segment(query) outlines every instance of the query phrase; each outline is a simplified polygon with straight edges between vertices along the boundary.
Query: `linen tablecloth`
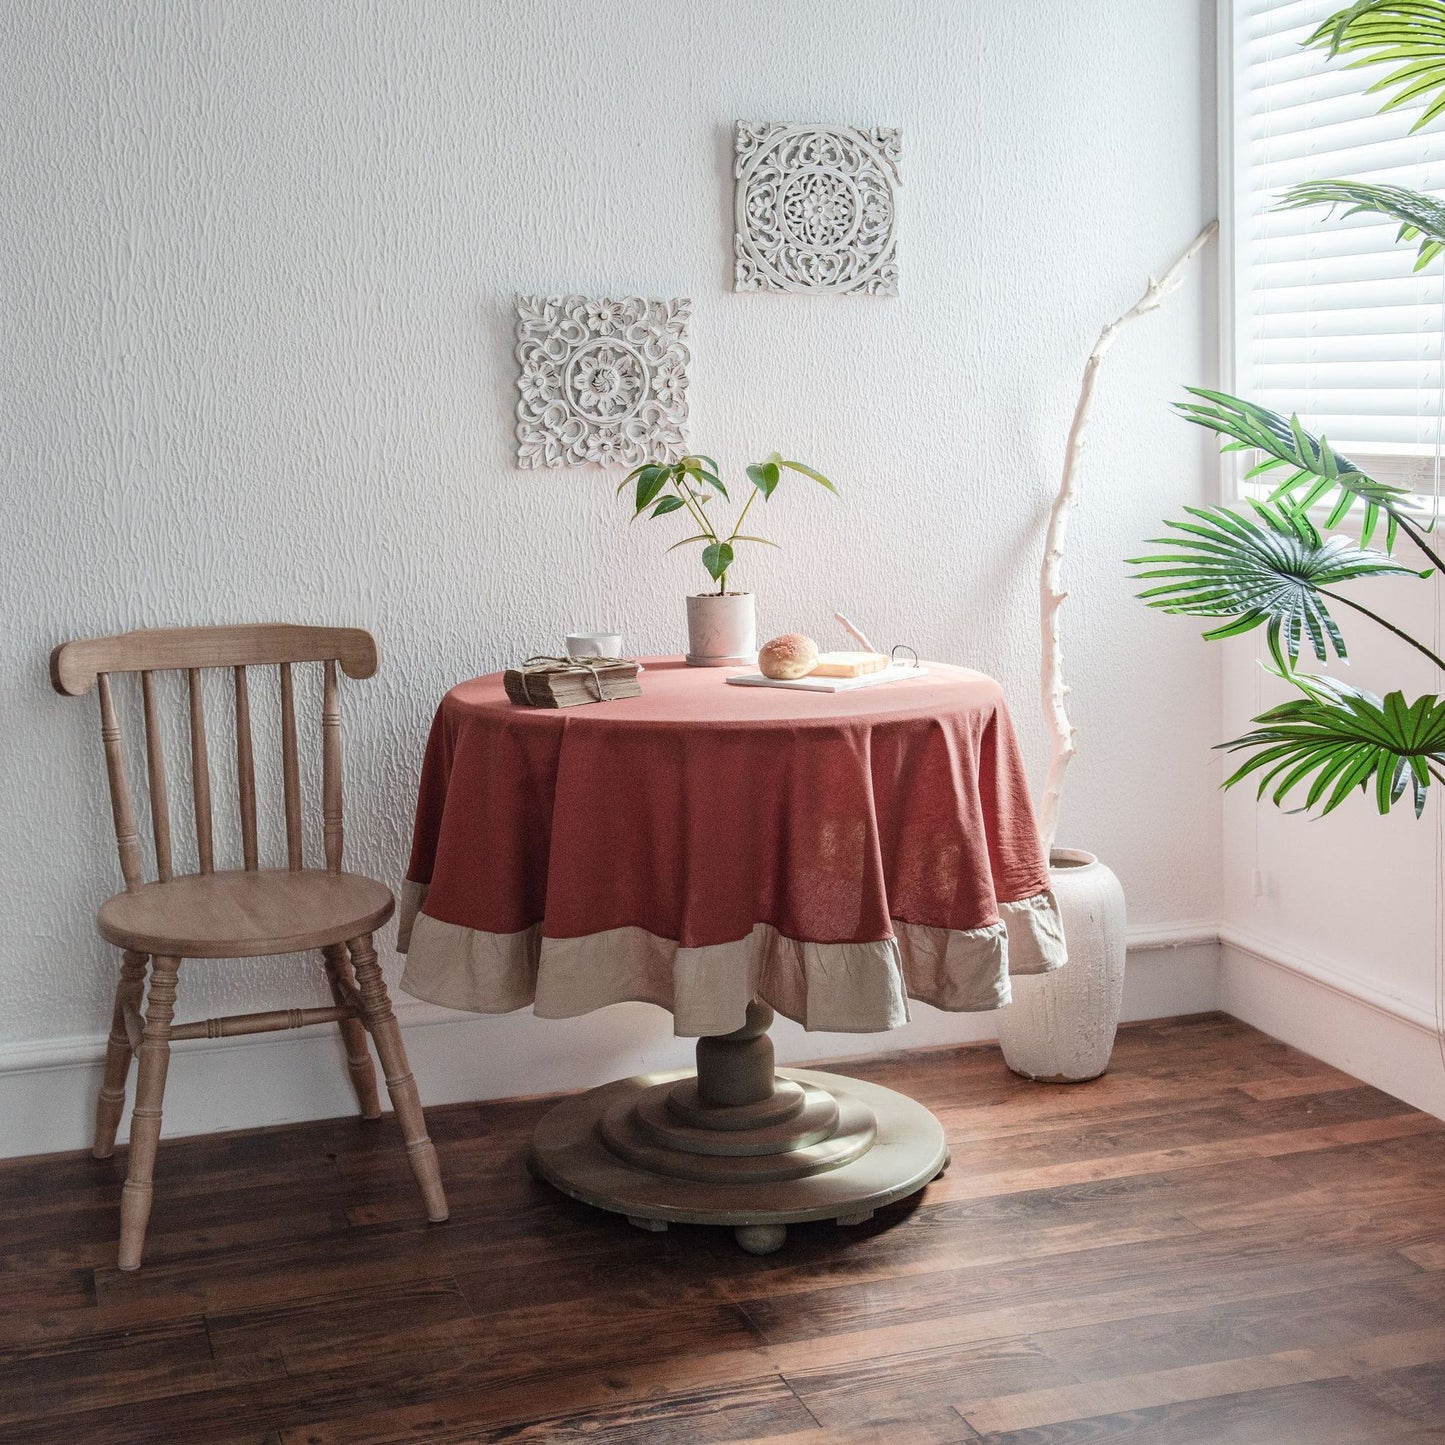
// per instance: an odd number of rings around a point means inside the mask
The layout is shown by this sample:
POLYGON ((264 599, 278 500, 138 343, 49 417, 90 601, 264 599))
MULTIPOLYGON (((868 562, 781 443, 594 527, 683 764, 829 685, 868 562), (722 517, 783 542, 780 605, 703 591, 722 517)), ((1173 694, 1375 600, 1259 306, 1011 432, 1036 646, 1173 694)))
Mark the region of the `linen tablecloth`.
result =
POLYGON ((909 995, 946 1010, 988 1010, 1009 1002, 1009 973, 1043 973, 1064 963, 1063 938, 1017 744, 998 684, 974 671, 931 663, 925 676, 833 694, 727 685, 723 671, 648 659, 640 697, 561 710, 520 708, 507 701, 500 673, 461 684, 445 695, 434 720, 424 760, 398 946, 410 953, 401 986, 416 997, 460 1009, 497 1014, 532 1005, 540 1017, 570 1017, 622 1000, 648 1000, 671 1010, 678 1035, 723 1034, 741 1026, 754 995, 809 1029, 872 1033, 906 1022, 909 995))

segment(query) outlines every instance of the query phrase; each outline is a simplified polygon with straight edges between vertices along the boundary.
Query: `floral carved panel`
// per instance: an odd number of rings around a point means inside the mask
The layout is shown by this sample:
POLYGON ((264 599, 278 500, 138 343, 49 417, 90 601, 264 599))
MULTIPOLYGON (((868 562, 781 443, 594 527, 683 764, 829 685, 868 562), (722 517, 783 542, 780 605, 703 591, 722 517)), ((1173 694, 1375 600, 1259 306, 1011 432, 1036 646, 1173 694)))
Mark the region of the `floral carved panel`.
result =
POLYGON ((524 468, 594 465, 631 467, 646 462, 674 462, 684 456, 689 354, 685 341, 692 301, 681 297, 667 302, 630 297, 619 300, 530 296, 517 298, 516 356, 519 363, 517 416, 518 464, 524 468))
POLYGON ((865 130, 767 122, 737 122, 735 150, 735 290, 749 291, 899 294, 896 247, 896 194, 899 187, 900 131, 894 127, 865 130))

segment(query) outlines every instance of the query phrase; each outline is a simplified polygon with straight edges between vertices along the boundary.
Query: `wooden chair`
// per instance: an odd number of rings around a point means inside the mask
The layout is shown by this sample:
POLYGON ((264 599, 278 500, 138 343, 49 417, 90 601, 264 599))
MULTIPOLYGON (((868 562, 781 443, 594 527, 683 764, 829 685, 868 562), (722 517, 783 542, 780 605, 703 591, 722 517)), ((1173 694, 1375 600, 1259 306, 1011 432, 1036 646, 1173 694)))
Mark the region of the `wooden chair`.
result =
POLYGON ((338 1023, 362 1115, 374 1119, 382 1112, 365 1034, 372 1035, 429 1218, 441 1222, 448 1214, 436 1156, 371 938, 394 911, 393 895, 383 883, 342 871, 343 822, 337 665, 352 679, 369 678, 378 668, 375 640, 363 630, 276 625, 147 630, 63 644, 50 657, 52 684, 62 695, 79 696, 96 686, 118 853, 126 890, 103 903, 96 920, 100 935, 124 951, 95 1122, 95 1157, 112 1155, 133 1053, 139 1061, 128 1170, 122 1195, 119 1268, 138 1269, 150 1210, 170 1043, 178 1039, 223 1037, 328 1023, 338 1023), (172 1025, 178 972, 182 958, 244 958, 321 949, 334 1006, 265 1012, 172 1025), (287 867, 263 870, 258 864, 256 787, 247 668, 272 665, 280 668, 280 722, 287 867), (217 871, 214 860, 211 787, 201 677, 207 667, 233 670, 242 869, 217 871), (153 673, 182 670, 187 676, 192 791, 199 873, 175 877, 167 786, 153 673), (305 868, 293 664, 316 662, 323 666, 322 757, 324 869, 305 868), (146 882, 111 682, 112 674, 139 672, 157 881, 146 882))

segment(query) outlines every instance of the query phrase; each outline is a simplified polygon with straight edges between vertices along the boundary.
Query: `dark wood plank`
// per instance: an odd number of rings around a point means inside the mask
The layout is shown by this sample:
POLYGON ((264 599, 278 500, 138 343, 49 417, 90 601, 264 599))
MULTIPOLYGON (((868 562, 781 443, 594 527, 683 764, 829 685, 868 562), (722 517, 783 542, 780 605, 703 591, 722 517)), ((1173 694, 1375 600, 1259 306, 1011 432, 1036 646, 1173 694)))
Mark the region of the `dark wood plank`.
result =
POLYGON ((1418 1236, 1423 1226, 1408 1209, 1400 1215, 1369 1220, 1320 1216, 1309 1219, 1303 1233, 1292 1219, 1241 1230, 1202 1233, 1151 1243, 1106 1246, 994 1266, 960 1268, 782 1295, 768 1294, 738 1300, 763 1338, 774 1347, 816 1341, 819 1353, 848 1352, 867 1359, 869 1338, 943 1343, 945 1339, 986 1338, 996 1313, 1015 1323, 1029 1316, 1048 1322, 1050 1309, 1075 1310, 1085 1317, 1118 1318, 1117 1306, 1127 1298, 1141 1301, 1134 1313, 1169 1312, 1205 1302, 1297 1291, 1303 1281, 1342 1287, 1378 1280, 1419 1278, 1418 1268, 1390 1251, 1418 1236))
MULTIPOLYGON (((906 1433, 901 1434, 896 1426, 817 1427, 788 1435, 767 1437, 767 1445, 903 1445, 904 1440, 909 1445, 976 1445, 981 1438, 956 1412, 943 1412, 924 1419, 916 1418, 907 1422, 906 1433)), ((736 1445, 752 1445, 751 1441, 739 1441, 736 1445)))
POLYGON ((1355 1378, 1378 1399, 1395 1412, 1416 1423, 1445 1436, 1445 1362, 1429 1362, 1398 1369, 1357 1372, 1355 1378))
POLYGON ((1401 1249, 1401 1253, 1421 1268, 1428 1271, 1445 1270, 1445 1239, 1430 1239, 1401 1249))
POLYGON ((1306 1441, 1421 1439, 1419 1424, 1370 1391, 1356 1376, 1373 1372, 1388 1359, 1404 1369, 1425 1364, 1434 1370, 1445 1357, 1445 1327, 1379 1335, 1356 1346, 1319 1350, 1306 1349, 1259 1354, 958 1403, 956 1409, 986 1439, 1104 1439, 1116 1423, 1152 1423, 1157 1439, 1219 1440, 1230 1438, 1229 1420, 1247 1419, 1248 1438, 1306 1441), (1274 1396, 1309 1386, 1325 1386, 1324 1396, 1340 1399, 1339 1417, 1326 1413, 1309 1428, 1290 1420, 1274 1396), (1216 1434, 1195 1434, 1204 1419, 1216 1434), (1371 1428, 1362 1428, 1360 1415, 1371 1417, 1371 1428), (1053 1432, 1044 1437, 1029 1434, 1046 1429, 1053 1432), (1356 1433, 1340 1433, 1347 1423, 1356 1433))
POLYGON ((431 1437, 435 1445, 555 1445, 585 1440, 591 1445, 720 1445, 725 1442, 774 1440, 816 1426, 811 1414, 778 1376, 763 1376, 758 1379, 560 1415, 547 1416, 524 1424, 431 1437))
POLYGON ((210 1382, 211 1353, 202 1322, 196 1320, 184 1325, 164 1325, 148 1329, 114 1330, 87 1343, 85 1348, 73 1340, 68 1348, 44 1353, 31 1350, 7 1352, 0 1374, 0 1436, 7 1426, 122 1399, 132 1408, 145 1401, 196 1388, 195 1380, 210 1382))
POLYGON ((1004 1395, 1076 1382, 1073 1373, 1027 1337, 1010 1337, 954 1348, 915 1352, 837 1367, 790 1369, 784 1378, 821 1425, 834 1428, 892 1428, 902 1440, 920 1422, 943 1419, 942 1402, 956 1398, 964 1381, 970 1394, 1004 1395))
POLYGON ((1440 1440, 1440 1432, 1401 1417, 1354 1380, 1337 1379, 1272 1389, 1227 1394, 1017 1430, 991 1431, 974 1437, 990 1445, 1071 1445, 1075 1442, 1139 1442, 1143 1445, 1405 1445, 1440 1440))
POLYGON ((386 1287, 352 1289, 336 1295, 270 1304, 243 1312, 207 1314, 205 1324, 213 1357, 217 1360, 279 1353, 285 1356, 289 1372, 296 1373, 299 1360, 320 1352, 333 1366, 351 1361, 363 1366, 384 1340, 410 1341, 413 1347, 417 1336, 433 1326, 472 1320, 472 1311, 458 1286, 449 1278, 410 1281, 386 1287))
POLYGON ((1105 1330, 1090 1327, 1044 1332, 1032 1337, 1039 1353, 1082 1381, 1113 1378, 1207 1362, 1306 1349, 1333 1350, 1368 1344, 1370 1340, 1402 1331, 1445 1330, 1445 1291, 1425 1282, 1394 1278, 1341 1290, 1323 1287, 1294 1294, 1238 1299, 1191 1310, 1171 1312, 1163 1322, 1157 1314, 1116 1321, 1105 1330))

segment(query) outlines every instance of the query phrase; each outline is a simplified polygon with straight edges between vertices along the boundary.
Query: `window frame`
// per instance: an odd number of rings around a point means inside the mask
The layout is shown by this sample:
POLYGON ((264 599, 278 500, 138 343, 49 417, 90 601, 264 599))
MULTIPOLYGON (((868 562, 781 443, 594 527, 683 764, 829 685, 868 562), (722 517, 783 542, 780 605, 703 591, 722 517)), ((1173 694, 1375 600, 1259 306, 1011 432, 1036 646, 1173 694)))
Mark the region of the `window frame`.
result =
MULTIPOLYGON (((1235 79, 1239 0, 1216 0, 1216 85, 1217 209, 1219 232, 1217 332, 1218 336, 1217 374, 1221 391, 1237 396, 1240 315, 1245 299, 1239 292, 1237 257, 1237 220, 1244 175, 1237 163, 1236 136, 1237 100, 1235 79)), ((1430 513, 1435 510, 1436 449, 1378 454, 1358 447, 1349 449, 1350 458, 1377 480, 1407 488, 1414 508, 1430 513)), ((1221 453, 1221 492, 1226 501, 1263 498, 1272 490, 1267 478, 1253 483, 1245 478, 1249 467, 1246 453, 1221 453)), ((1442 495, 1445 491, 1445 467, 1442 463, 1442 495)), ((1348 0, 1336 0, 1341 9, 1348 0)))

